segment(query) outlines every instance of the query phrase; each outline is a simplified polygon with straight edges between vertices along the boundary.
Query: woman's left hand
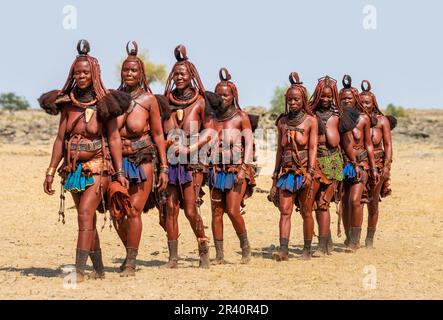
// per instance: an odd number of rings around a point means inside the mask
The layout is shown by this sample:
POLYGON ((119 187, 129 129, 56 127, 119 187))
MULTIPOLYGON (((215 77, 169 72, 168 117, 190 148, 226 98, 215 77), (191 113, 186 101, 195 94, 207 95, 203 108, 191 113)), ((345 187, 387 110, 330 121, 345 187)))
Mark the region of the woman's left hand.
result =
POLYGON ((308 173, 304 175, 303 180, 303 186, 310 186, 313 180, 313 177, 308 173))
POLYGON ((116 180, 126 189, 129 189, 129 182, 126 177, 122 176, 118 176, 116 180))
POLYGON ((235 183, 236 185, 240 184, 240 185, 244 182, 245 178, 245 172, 242 168, 237 175, 235 177, 235 183))
POLYGON ((390 173, 390 168, 389 168, 385 166, 382 171, 382 178, 385 180, 389 179, 390 173))
POLYGON ((159 191, 163 191, 166 190, 169 180, 168 174, 167 174, 164 172, 160 172, 158 182, 156 186, 156 189, 157 187, 159 191))
POLYGON ((371 169, 371 173, 372 177, 373 180, 375 185, 378 185, 380 181, 380 174, 379 176, 378 171, 376 168, 372 168, 374 169, 371 169))

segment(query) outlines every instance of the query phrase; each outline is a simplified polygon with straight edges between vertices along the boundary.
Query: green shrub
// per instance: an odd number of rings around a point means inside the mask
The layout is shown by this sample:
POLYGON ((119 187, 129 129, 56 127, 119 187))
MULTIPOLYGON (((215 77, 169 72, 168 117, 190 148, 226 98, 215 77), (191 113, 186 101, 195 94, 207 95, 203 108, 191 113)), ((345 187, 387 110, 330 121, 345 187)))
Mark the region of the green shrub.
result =
POLYGON ((398 118, 403 118, 408 117, 408 113, 407 112, 403 107, 399 106, 397 107, 391 103, 386 107, 385 112, 386 115, 391 115, 398 118))
POLYGON ((279 114, 284 112, 285 110, 285 102, 286 104, 285 98, 285 94, 287 90, 287 87, 279 87, 277 86, 274 91, 274 94, 270 102, 271 106, 270 112, 279 114))
POLYGON ((29 103, 24 97, 20 97, 15 94, 15 93, 10 92, 8 93, 4 93, 0 95, 0 105, 3 109, 11 111, 26 110, 30 108, 30 104, 29 103))
MULTIPOLYGON (((270 102, 271 106, 270 111, 272 113, 280 114, 285 112, 285 108, 286 100, 285 95, 288 88, 287 86, 283 86, 281 87, 277 86, 274 91, 274 94, 270 102)), ((307 95, 308 101, 310 97, 310 93, 308 91, 307 95)))

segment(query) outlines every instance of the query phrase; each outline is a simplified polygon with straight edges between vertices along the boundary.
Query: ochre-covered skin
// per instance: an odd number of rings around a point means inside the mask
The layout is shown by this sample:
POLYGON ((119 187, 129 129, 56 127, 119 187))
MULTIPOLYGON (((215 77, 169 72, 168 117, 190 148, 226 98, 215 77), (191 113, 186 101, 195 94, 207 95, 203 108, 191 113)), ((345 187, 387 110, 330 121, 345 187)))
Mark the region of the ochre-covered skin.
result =
POLYGON ((235 173, 235 184, 231 189, 223 191, 209 184, 212 210, 212 230, 217 252, 216 263, 223 263, 223 250, 216 245, 223 242, 223 214, 227 213, 240 240, 240 245, 242 249, 242 263, 250 262, 250 250, 245 223, 241 213, 241 209, 245 199, 251 196, 255 185, 254 170, 252 166, 253 154, 253 137, 251 125, 248 115, 239 108, 237 91, 235 86, 232 82, 228 79, 221 78, 221 82, 216 87, 215 92, 222 98, 223 102, 211 117, 205 118, 204 128, 210 130, 217 136, 210 142, 219 148, 214 149, 214 163, 209 167, 210 174, 215 179, 223 173, 235 173))
MULTIPOLYGON (((79 229, 78 234, 76 264, 78 277, 76 281, 83 281, 84 268, 89 254, 94 264, 94 272, 92 277, 101 277, 105 274, 102 267, 100 242, 96 227, 96 212, 103 199, 103 194, 107 188, 115 168, 121 168, 122 163, 121 148, 121 141, 116 118, 99 121, 97 115, 96 106, 106 96, 106 90, 101 83, 99 66, 97 60, 88 55, 89 49, 88 43, 88 51, 80 52, 73 64, 65 86, 59 93, 59 99, 54 102, 61 111, 58 134, 54 143, 49 168, 57 168, 63 157, 64 161, 60 171, 63 184, 68 174, 74 172, 81 163, 84 175, 93 177, 93 184, 80 192, 72 192, 73 199, 78 213, 78 221, 79 229), (79 151, 79 146, 91 145, 100 143, 101 147, 88 151, 79 151), (105 139, 109 145, 109 149, 105 147, 105 139), (99 257, 94 253, 100 252, 99 257)), ((44 184, 44 192, 50 195, 54 194, 52 187, 53 175, 47 175, 44 184)), ((129 186, 127 180, 121 176, 116 179, 125 187, 129 186)))
MULTIPOLYGON (((138 249, 142 231, 142 222, 141 215, 148 199, 153 189, 153 179, 159 192, 167 189, 168 175, 163 172, 158 173, 158 178, 153 176, 157 160, 162 166, 167 167, 165 143, 160 114, 159 106, 147 83, 143 62, 137 56, 137 47, 134 43, 136 49, 128 53, 128 57, 124 62, 121 69, 121 78, 122 82, 120 90, 131 94, 132 99, 130 107, 124 114, 118 117, 117 121, 122 143, 122 151, 123 157, 128 157, 128 161, 135 162, 147 179, 138 183, 130 183, 129 192, 132 209, 128 215, 120 220, 114 219, 114 224, 118 234, 125 248, 138 249), (134 146, 141 142, 145 142, 146 146, 139 148, 134 146), (136 159, 144 159, 139 161, 136 159)), ((123 267, 123 275, 134 275, 135 266, 128 266, 126 257, 123 267)))
POLYGON ((276 161, 271 194, 278 193, 278 204, 281 216, 279 225, 280 233, 280 251, 275 253, 274 257, 279 261, 288 259, 287 244, 289 240, 291 225, 291 216, 296 204, 303 219, 303 229, 305 244, 302 256, 303 259, 309 259, 311 255, 310 249, 314 231, 314 224, 312 213, 314 198, 320 184, 318 172, 316 168, 318 137, 318 127, 317 120, 310 111, 307 100, 307 92, 295 73, 291 73, 292 83, 286 94, 286 113, 279 117, 277 124, 278 133, 276 161), (303 187, 295 193, 282 189, 277 193, 277 182, 280 178, 284 178, 288 174, 303 175, 303 187))
POLYGON ((360 108, 360 116, 356 126, 352 131, 342 134, 341 139, 341 145, 344 152, 345 163, 350 162, 355 166, 357 173, 357 177, 356 181, 350 182, 344 182, 342 199, 343 221, 347 238, 344 243, 353 251, 359 248, 360 235, 363 218, 363 203, 368 202, 366 190, 367 184, 369 177, 378 184, 379 176, 375 166, 374 153, 374 149, 371 137, 371 122, 370 118, 363 108, 356 88, 352 88, 349 83, 349 87, 346 87, 340 91, 340 102, 342 107, 360 108))
POLYGON ((336 81, 327 76, 320 79, 310 100, 310 107, 317 118, 319 126, 318 135, 318 145, 317 158, 319 168, 323 174, 323 178, 321 184, 315 197, 315 205, 316 219, 318 224, 319 242, 319 251, 321 254, 330 253, 332 242, 330 227, 330 202, 334 199, 337 203, 339 199, 338 193, 343 174, 342 173, 343 164, 341 154, 339 148, 340 140, 339 125, 342 112, 339 101, 336 81), (331 163, 327 170, 322 169, 322 165, 331 163))
POLYGON ((385 117, 378 107, 378 104, 375 95, 370 91, 371 87, 369 81, 363 81, 362 86, 363 92, 359 95, 364 108, 369 114, 373 123, 371 130, 371 137, 374 148, 374 153, 375 163, 380 179, 378 183, 370 183, 368 186, 368 225, 366 241, 366 247, 372 247, 374 235, 377 225, 379 213, 379 204, 381 197, 388 196, 391 192, 389 185, 390 174, 393 152, 391 130, 390 123, 387 117, 385 117), (364 83, 369 84, 365 90, 364 83))
MULTIPOLYGON (((165 94, 168 99, 171 106, 171 115, 169 119, 164 121, 163 126, 166 136, 175 129, 181 129, 187 137, 196 132, 190 132, 193 128, 200 132, 205 114, 205 109, 204 88, 199 77, 194 65, 187 60, 185 47, 179 45, 175 51, 178 61, 174 66, 169 76, 166 86, 165 94)), ((200 192, 204 179, 204 168, 201 164, 180 163, 189 171, 192 176, 192 181, 185 184, 177 185, 169 183, 167 188, 168 196, 166 204, 166 212, 165 227, 167 234, 168 241, 177 241, 179 236, 178 221, 178 215, 181 206, 184 210, 199 243, 200 266, 205 268, 209 267, 208 239, 206 237, 202 218, 198 210, 200 192)), ((189 145, 182 144, 178 146, 174 145, 170 146, 168 151, 176 155, 181 154, 189 155, 191 151, 189 145)), ((176 267, 177 264, 174 256, 173 262, 170 254, 170 259, 168 267, 176 267)), ((205 144, 199 143, 199 148, 205 144)))

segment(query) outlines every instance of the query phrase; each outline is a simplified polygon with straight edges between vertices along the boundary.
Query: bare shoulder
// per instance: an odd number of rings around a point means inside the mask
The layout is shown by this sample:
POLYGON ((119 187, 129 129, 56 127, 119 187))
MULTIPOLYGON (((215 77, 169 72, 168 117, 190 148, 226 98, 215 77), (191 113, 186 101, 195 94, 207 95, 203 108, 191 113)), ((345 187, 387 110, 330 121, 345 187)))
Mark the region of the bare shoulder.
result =
POLYGON ((366 124, 370 124, 371 122, 369 116, 363 113, 361 113, 359 118, 360 118, 361 121, 366 124))
POLYGON ((150 93, 146 92, 145 92, 138 98, 139 102, 145 105, 147 105, 151 106, 155 104, 156 103, 156 99, 154 95, 150 93))
POLYGON ((275 123, 279 127, 284 124, 287 123, 287 115, 283 113, 284 114, 280 114, 277 119, 275 123))
POLYGON ((204 97, 200 95, 199 96, 196 102, 196 106, 200 109, 204 111, 206 106, 206 101, 204 97))
POLYGON ((307 115, 307 119, 309 124, 312 125, 318 125, 317 118, 315 116, 307 115))
POLYGON ((189 108, 193 110, 198 110, 198 113, 200 113, 203 115, 204 115, 206 103, 205 104, 205 99, 200 94, 199 96, 195 102, 186 108, 189 108))
POLYGON ((382 127, 385 127, 389 129, 390 131, 391 127, 391 124, 389 120, 386 116, 382 115, 379 115, 377 118, 380 123, 382 127))
POLYGON ((380 122, 382 125, 388 122, 389 122, 389 121, 386 116, 382 115, 377 115, 377 120, 380 121, 380 122))
POLYGON ((249 121, 249 116, 245 111, 241 110, 239 112, 239 116, 240 116, 242 120, 246 120, 249 121))

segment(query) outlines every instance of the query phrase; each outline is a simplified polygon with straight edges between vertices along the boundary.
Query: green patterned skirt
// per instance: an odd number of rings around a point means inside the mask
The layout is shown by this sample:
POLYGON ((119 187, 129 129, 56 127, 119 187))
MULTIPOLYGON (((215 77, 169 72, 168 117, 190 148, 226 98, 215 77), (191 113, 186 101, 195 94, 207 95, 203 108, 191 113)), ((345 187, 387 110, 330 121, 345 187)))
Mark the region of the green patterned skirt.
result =
POLYGON ((343 159, 341 153, 338 151, 333 154, 328 156, 319 157, 317 158, 319 166, 322 172, 328 179, 332 180, 343 181, 344 178, 343 173, 343 159))

